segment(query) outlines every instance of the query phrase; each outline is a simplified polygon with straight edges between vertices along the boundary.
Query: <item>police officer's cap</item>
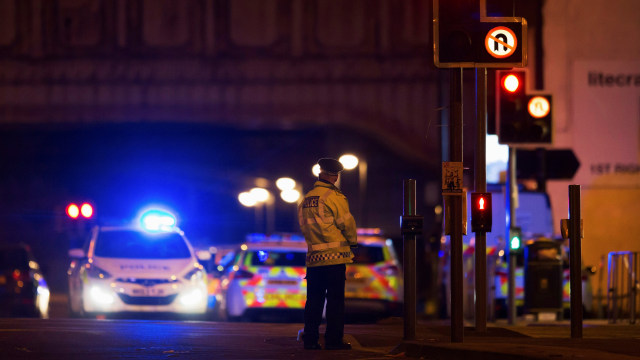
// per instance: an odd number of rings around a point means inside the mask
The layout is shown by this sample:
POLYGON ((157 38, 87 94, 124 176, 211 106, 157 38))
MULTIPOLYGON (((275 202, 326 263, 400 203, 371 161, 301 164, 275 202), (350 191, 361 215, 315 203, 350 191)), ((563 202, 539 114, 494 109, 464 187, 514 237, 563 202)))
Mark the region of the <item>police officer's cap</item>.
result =
POLYGON ((326 173, 330 175, 338 175, 344 168, 342 164, 339 161, 332 158, 323 158, 319 160, 318 159, 318 164, 320 167, 321 171, 326 173))

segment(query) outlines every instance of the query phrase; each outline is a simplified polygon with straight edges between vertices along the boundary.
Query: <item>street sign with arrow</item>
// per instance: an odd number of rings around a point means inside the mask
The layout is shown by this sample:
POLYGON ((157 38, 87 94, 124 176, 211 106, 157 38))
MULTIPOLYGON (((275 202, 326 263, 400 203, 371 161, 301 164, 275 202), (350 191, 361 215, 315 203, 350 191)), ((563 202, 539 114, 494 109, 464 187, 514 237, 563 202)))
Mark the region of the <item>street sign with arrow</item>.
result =
POLYGON ((517 173, 517 179, 524 179, 537 178, 541 176, 547 179, 572 179, 580 166, 580 163, 572 149, 546 149, 541 148, 531 150, 517 149, 516 153, 517 173))

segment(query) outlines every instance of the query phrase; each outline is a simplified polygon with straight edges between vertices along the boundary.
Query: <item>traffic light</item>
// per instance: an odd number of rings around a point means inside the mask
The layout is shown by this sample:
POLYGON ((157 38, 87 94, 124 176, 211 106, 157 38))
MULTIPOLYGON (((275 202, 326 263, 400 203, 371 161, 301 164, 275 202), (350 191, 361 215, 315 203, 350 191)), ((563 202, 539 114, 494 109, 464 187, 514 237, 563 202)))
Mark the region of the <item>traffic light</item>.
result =
POLYGON ((86 202, 79 206, 74 203, 70 203, 66 208, 66 215, 72 219, 84 218, 85 219, 92 219, 94 212, 93 206, 86 202))
POLYGON ((522 231, 520 227, 513 227, 510 229, 509 246, 511 250, 520 250, 522 247, 522 231))
POLYGON ((472 232, 490 232, 492 225, 492 200, 491 193, 479 193, 475 192, 471 194, 471 198, 472 232))
POLYGON ((499 143, 504 144, 550 144, 552 140, 552 99, 550 94, 527 94, 526 70, 498 70, 496 74, 496 114, 499 143))

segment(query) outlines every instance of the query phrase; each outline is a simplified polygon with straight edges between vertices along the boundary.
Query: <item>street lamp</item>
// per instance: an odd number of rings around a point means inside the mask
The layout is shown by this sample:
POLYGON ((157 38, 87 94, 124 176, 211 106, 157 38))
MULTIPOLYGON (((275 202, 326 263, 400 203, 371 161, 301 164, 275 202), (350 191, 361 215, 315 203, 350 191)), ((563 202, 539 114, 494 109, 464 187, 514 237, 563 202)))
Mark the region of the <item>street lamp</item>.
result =
POLYGON ((344 166, 345 170, 352 170, 358 167, 358 177, 359 181, 358 188, 359 192, 358 197, 358 201, 356 205, 358 219, 364 225, 366 222, 364 218, 364 213, 363 209, 364 201, 366 197, 367 181, 367 163, 364 159, 360 159, 352 154, 343 154, 339 159, 340 163, 344 166))
POLYGON ((339 159, 339 162, 343 165, 345 170, 351 170, 358 166, 359 160, 357 157, 351 154, 344 154, 346 155, 342 155, 339 159))
POLYGON ((300 199, 301 195, 299 191, 295 189, 289 189, 287 190, 283 190, 280 195, 282 199, 283 200, 288 203, 295 203, 300 199))
POLYGON ((264 203, 268 201, 270 197, 270 192, 267 190, 263 188, 259 187, 254 187, 256 188, 252 188, 249 192, 251 194, 258 204, 260 203, 264 203))
POLYGON ((256 206, 257 202, 250 192, 243 192, 239 194, 238 199, 241 204, 246 207, 251 207, 256 206))
POLYGON ((280 196, 282 200, 288 203, 294 203, 298 201, 301 195, 299 191, 295 189, 296 185, 296 181, 290 178, 284 177, 276 180, 276 185, 281 191, 280 196))
POLYGON ((292 179, 287 177, 283 177, 276 180, 276 187, 282 191, 289 190, 295 188, 296 184, 295 180, 292 179))
POLYGON ((320 173, 320 168, 319 164, 315 164, 312 168, 312 174, 316 177, 318 177, 320 173))
MULTIPOLYGON (((261 183, 255 183, 259 185, 248 191, 241 192, 238 196, 238 200, 244 207, 255 207, 255 212, 256 224, 260 223, 259 228, 262 228, 263 206, 266 208, 267 226, 266 232, 273 232, 275 225, 275 212, 274 208, 275 202, 270 191, 265 188, 270 182, 263 178, 261 183)), ((275 181, 276 187, 281 191, 280 196, 282 200, 288 203, 295 203, 301 198, 301 192, 296 188, 297 184, 295 180, 287 177, 282 177, 275 181)))

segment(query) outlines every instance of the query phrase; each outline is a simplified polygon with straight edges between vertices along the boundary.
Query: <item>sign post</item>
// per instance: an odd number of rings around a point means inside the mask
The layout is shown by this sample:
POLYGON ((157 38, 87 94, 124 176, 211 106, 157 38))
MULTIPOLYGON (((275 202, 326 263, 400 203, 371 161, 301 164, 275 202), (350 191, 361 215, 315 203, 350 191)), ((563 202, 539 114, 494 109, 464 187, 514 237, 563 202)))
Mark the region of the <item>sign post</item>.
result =
MULTIPOLYGON (((463 68, 481 68, 484 75, 477 75, 482 84, 477 87, 481 100, 477 102, 478 138, 486 136, 486 68, 525 67, 527 62, 527 21, 520 17, 488 17, 486 13, 486 0, 466 0, 448 1, 433 0, 434 18, 434 65, 440 68, 452 68, 450 85, 449 158, 452 163, 462 165, 462 80, 463 68)), ((462 188, 462 171, 452 171, 443 165, 443 192, 445 203, 452 211, 445 210, 445 214, 450 214, 445 220, 445 234, 450 234, 451 278, 451 342, 463 342, 463 288, 462 255, 463 211, 466 207, 466 197, 462 188)), ((486 192, 486 170, 477 170, 486 165, 485 142, 479 139, 476 148, 476 191, 486 192)), ((486 330, 486 288, 479 291, 476 287, 476 295, 483 299, 476 302, 478 316, 476 324, 478 331, 486 330)), ((476 278, 481 277, 486 280, 486 252, 483 247, 482 235, 480 231, 480 249, 476 248, 476 267, 476 278)), ((477 281, 477 286, 487 286, 483 281, 477 281)))

